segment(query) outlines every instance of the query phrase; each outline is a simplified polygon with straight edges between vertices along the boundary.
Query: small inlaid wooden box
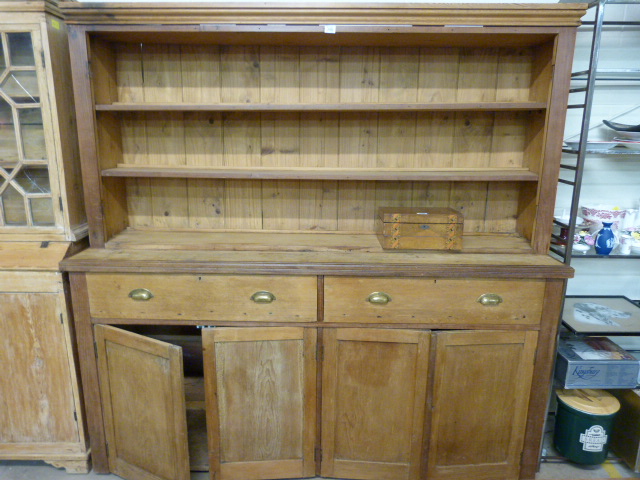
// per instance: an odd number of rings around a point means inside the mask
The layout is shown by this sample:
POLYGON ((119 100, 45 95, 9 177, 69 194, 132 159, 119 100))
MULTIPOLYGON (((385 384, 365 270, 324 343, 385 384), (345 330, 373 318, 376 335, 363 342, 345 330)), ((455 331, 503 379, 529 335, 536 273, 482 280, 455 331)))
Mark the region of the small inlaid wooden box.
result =
POLYGON ((380 207, 378 211, 377 226, 377 234, 383 249, 411 249, 434 250, 462 250, 463 216, 455 210, 450 208, 380 207))

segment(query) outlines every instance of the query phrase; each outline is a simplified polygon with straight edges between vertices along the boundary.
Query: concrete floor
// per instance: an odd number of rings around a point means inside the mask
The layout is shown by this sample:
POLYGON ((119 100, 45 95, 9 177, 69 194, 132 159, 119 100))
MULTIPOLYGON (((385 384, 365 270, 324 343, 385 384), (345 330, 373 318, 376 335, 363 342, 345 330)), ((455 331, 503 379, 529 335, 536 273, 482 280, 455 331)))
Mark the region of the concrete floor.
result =
MULTIPOLYGON (((607 479, 612 478, 640 478, 640 474, 633 473, 621 462, 615 459, 610 459, 602 465, 591 467, 581 466, 558 460, 543 461, 536 479, 545 480, 607 479)), ((122 480, 117 475, 100 475, 93 473, 85 474, 68 474, 64 471, 40 462, 0 461, 0 480, 122 480)), ((192 480, 208 480, 208 473, 192 473, 192 480)))
MULTIPOLYGON (((602 465, 594 466, 582 466, 570 463, 566 461, 553 459, 543 460, 540 471, 535 479, 544 480, 608 479, 613 478, 640 478, 640 474, 634 473, 626 467, 624 463, 615 458, 611 458, 602 465)), ((0 480, 122 480, 117 475, 106 475, 91 473, 85 475, 81 474, 67 474, 65 471, 40 462, 6 461, 0 461, 0 480)), ((209 480, 208 472, 192 473, 192 480, 209 480)))

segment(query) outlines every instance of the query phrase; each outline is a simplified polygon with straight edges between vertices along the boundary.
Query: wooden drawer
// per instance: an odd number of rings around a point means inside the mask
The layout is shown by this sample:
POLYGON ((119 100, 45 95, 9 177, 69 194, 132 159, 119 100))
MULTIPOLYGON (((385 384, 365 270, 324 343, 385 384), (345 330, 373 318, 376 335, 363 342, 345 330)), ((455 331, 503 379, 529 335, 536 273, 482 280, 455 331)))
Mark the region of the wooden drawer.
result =
POLYGON ((117 274, 88 274, 87 279, 91 316, 97 318, 154 319, 181 320, 288 322, 316 322, 317 310, 317 281, 315 276, 300 277, 268 276, 197 275, 117 274), (147 300, 135 300, 129 295, 138 288, 150 291, 153 296, 147 300), (262 303, 260 298, 251 297, 258 292, 270 292, 274 298, 268 303, 262 303))
POLYGON ((419 278, 404 279, 386 278, 325 277, 324 322, 380 323, 437 323, 443 325, 494 325, 498 324, 519 325, 534 325, 540 322, 545 286, 544 280, 437 279, 419 278), (491 304, 492 297, 487 295, 498 295, 501 303, 491 304), (481 297, 485 299, 486 305, 480 302, 481 297), (385 294, 389 300, 385 304, 385 294))

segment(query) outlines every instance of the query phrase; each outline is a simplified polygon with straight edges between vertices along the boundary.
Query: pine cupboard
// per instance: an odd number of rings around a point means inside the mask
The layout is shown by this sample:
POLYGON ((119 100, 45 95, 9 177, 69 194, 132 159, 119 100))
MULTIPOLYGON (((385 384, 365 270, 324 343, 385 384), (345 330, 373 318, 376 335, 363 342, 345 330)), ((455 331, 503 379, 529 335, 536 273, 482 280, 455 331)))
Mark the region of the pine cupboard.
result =
POLYGON ((546 409, 562 295, 572 270, 548 256, 574 35, 585 5, 388 5, 276 6, 182 4, 62 4, 68 23, 91 247, 61 263, 69 273, 94 469, 132 479, 185 479, 191 470, 209 470, 212 479, 331 477, 362 479, 522 479, 535 477, 546 409), (463 248, 460 252, 382 250, 374 231, 378 207, 450 207, 464 214, 463 248))
POLYGON ((88 229, 84 212, 74 108, 66 27, 57 4, 51 1, 1 1, 0 6, 0 323, 2 330, 0 385, 0 460, 42 460, 75 473, 88 472, 89 447, 80 396, 74 336, 66 281, 58 266, 59 261, 83 248, 88 229))
POLYGON ((77 246, 66 242, 5 242, 0 244, 0 324, 3 333, 0 351, 0 390, 2 401, 0 412, 0 460, 42 460, 55 466, 65 468, 68 473, 88 473, 89 448, 80 393, 74 335, 68 296, 68 285, 58 266, 60 261, 77 251, 77 246))

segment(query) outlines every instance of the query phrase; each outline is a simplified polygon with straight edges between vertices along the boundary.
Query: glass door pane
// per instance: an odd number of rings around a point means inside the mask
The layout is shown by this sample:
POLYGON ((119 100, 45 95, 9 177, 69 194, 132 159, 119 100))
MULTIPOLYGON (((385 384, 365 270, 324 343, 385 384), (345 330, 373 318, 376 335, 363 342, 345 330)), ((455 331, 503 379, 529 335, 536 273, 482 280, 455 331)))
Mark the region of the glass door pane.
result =
POLYGON ((32 35, 28 32, 0 32, 0 226, 55 226, 55 220, 49 170, 41 101, 32 35))
POLYGON ((31 35, 29 32, 14 32, 12 33, 7 33, 7 37, 8 49, 10 53, 10 61, 13 66, 30 66, 35 67, 35 62, 33 45, 31 35))

